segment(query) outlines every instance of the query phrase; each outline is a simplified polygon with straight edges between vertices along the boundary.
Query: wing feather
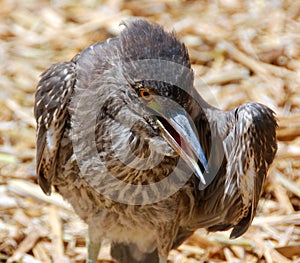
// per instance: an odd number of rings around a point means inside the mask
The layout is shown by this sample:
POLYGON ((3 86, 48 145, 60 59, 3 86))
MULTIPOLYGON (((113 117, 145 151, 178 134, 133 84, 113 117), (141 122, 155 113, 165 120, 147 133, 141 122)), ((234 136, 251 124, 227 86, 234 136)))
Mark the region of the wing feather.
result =
POLYGON ((225 154, 227 159, 225 187, 225 196, 236 194, 235 186, 237 188, 242 200, 242 206, 241 215, 231 234, 232 238, 240 236, 247 230, 253 219, 255 212, 262 190, 263 184, 265 180, 268 169, 274 158, 277 150, 276 137, 276 131, 277 125, 274 112, 262 104, 256 103, 248 103, 241 106, 235 110, 234 119, 234 126, 226 138, 223 142, 225 154))
POLYGON ((36 159, 38 180, 41 187, 46 194, 51 194, 51 182, 55 172, 56 158, 63 132, 63 128, 67 118, 67 106, 73 91, 76 79, 76 65, 74 59, 70 62, 57 63, 52 66, 42 74, 36 90, 34 112, 37 123, 37 154, 36 159))

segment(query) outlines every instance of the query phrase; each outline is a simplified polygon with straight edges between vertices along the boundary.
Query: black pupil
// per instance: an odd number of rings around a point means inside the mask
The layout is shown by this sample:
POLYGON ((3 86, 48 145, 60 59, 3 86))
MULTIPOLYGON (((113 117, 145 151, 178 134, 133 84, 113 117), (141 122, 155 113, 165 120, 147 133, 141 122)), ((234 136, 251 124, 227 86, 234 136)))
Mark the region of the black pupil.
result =
POLYGON ((142 96, 146 98, 149 98, 150 94, 148 91, 143 91, 142 96))

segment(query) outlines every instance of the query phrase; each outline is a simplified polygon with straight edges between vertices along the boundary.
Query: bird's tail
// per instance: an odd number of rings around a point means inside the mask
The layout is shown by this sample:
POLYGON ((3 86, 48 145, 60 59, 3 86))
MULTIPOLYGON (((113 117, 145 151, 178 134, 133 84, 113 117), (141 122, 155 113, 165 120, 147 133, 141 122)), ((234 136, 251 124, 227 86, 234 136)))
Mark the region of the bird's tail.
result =
POLYGON ((150 253, 144 253, 140 252, 136 246, 132 244, 116 243, 111 245, 111 256, 119 263, 158 263, 159 261, 158 253, 157 249, 150 253))

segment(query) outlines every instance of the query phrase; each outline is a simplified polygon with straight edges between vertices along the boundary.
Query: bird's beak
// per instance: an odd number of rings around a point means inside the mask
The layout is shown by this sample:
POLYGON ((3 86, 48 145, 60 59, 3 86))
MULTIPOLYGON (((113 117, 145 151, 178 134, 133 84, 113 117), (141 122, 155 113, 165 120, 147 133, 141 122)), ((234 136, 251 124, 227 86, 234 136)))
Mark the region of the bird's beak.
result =
POLYGON ((163 136, 177 153, 182 157, 189 167, 193 170, 195 174, 204 185, 207 183, 202 172, 198 164, 198 159, 203 166, 206 171, 207 169, 207 161, 202 148, 197 137, 194 124, 185 110, 179 105, 173 101, 169 100, 167 102, 160 97, 156 96, 152 100, 147 103, 147 107, 153 111, 158 114, 157 123, 161 130, 163 136))

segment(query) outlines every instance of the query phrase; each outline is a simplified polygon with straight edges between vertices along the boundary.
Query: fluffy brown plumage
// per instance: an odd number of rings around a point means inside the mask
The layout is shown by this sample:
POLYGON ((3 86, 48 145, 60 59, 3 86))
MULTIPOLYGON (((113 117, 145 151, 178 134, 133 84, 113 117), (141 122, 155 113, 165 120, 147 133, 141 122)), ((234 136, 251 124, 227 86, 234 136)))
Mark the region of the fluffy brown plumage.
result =
POLYGON ((198 228, 202 227, 212 231, 233 229, 231 236, 237 237, 244 233, 252 222, 267 172, 277 150, 275 130, 277 126, 273 111, 259 103, 248 103, 229 111, 221 111, 206 103, 193 87, 193 76, 186 47, 176 39, 174 34, 167 33, 158 25, 140 19, 125 23, 126 27, 119 37, 95 44, 82 51, 69 62, 56 63, 43 73, 37 88, 35 100, 35 115, 37 122, 37 173, 40 186, 46 194, 50 194, 52 185, 73 206, 75 211, 89 226, 88 262, 96 262, 101 241, 108 238, 112 243, 112 255, 118 262, 127 263, 141 262, 146 263, 165 262, 169 251, 179 245, 198 228), (195 142, 193 132, 198 132, 200 146, 191 146, 189 142, 195 142), (194 157, 198 163, 199 171, 191 164, 194 157), (200 157, 202 147, 206 157, 200 157), (206 183, 201 182, 201 171, 206 183), (188 159, 180 159, 186 155, 188 159))

